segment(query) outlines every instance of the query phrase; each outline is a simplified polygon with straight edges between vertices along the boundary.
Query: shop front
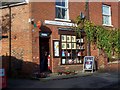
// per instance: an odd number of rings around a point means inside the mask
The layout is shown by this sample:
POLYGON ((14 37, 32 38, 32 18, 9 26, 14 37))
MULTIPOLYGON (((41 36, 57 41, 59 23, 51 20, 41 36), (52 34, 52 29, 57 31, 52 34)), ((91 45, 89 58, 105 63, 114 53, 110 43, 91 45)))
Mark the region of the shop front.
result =
POLYGON ((83 64, 84 56, 86 56, 86 49, 85 34, 83 30, 81 30, 81 36, 78 36, 76 32, 70 24, 73 25, 72 23, 67 23, 63 22, 64 23, 66 24, 62 24, 62 22, 57 22, 56 20, 54 23, 49 22, 53 25, 48 25, 47 26, 48 22, 46 25, 46 26, 51 27, 53 28, 51 30, 52 32, 50 36, 50 40, 48 41, 50 41, 49 45, 50 55, 51 57, 50 58, 51 62, 50 60, 51 71, 54 72, 59 72, 60 70, 69 71, 67 70, 81 71, 83 68, 83 64), (55 26, 55 23, 56 22, 57 26, 56 24, 55 26))
POLYGON ((39 47, 40 57, 40 72, 47 72, 48 70, 48 55, 50 54, 49 43, 51 32, 52 31, 48 28, 44 26, 43 27, 42 25, 41 30, 39 33, 39 43, 40 49, 39 47))

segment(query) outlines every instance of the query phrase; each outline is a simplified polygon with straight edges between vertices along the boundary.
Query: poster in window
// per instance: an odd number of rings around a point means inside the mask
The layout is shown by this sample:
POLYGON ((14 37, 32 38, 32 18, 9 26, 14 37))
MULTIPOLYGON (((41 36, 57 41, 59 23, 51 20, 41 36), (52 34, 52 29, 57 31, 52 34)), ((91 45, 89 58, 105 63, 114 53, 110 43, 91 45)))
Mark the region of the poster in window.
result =
POLYGON ((80 42, 83 43, 83 38, 82 39, 81 37, 80 42))
POLYGON ((54 47, 54 57, 59 57, 59 40, 55 40, 53 41, 54 47))
POLYGON ((67 45, 67 49, 71 49, 71 43, 67 43, 66 47, 67 45))
POLYGON ((76 49, 76 43, 72 43, 72 49, 76 49))
POLYGON ((67 36, 67 42, 71 42, 71 36, 67 36))
POLYGON ((66 42, 66 35, 61 35, 61 38, 62 42, 66 42))
POLYGON ((66 43, 62 43, 62 49, 66 49, 66 43))
POLYGON ((76 42, 76 36, 72 36, 72 42, 76 42))
POLYGON ((62 59, 62 64, 65 64, 65 59, 62 59))

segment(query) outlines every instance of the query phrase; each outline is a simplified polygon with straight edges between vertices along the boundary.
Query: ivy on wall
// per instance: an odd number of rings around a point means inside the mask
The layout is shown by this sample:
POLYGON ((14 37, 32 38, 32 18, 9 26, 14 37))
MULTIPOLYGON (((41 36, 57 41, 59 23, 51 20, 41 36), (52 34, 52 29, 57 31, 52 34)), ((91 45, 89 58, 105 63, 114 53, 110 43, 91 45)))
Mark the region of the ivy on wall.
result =
POLYGON ((119 55, 117 54, 120 54, 120 49, 119 51, 120 47, 120 36, 119 38, 120 33, 120 29, 109 29, 105 27, 101 26, 97 26, 95 25, 91 22, 85 19, 82 19, 78 16, 75 23, 78 25, 75 27, 74 27, 76 31, 77 34, 80 35, 81 35, 81 34, 80 30, 83 29, 85 31, 87 39, 87 43, 89 39, 92 44, 92 42, 96 43, 97 47, 97 48, 102 50, 106 53, 109 58, 112 58, 110 57, 115 56, 117 59, 119 55))

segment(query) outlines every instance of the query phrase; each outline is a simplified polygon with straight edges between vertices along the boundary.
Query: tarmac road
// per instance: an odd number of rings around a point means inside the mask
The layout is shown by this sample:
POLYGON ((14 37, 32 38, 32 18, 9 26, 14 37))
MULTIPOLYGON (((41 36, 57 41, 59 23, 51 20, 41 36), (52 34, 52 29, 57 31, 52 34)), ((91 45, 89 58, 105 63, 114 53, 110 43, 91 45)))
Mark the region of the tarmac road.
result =
POLYGON ((73 78, 66 79, 64 78, 65 79, 55 80, 34 80, 18 79, 9 79, 8 82, 8 88, 12 90, 12 89, 21 88, 21 89, 24 88, 64 88, 68 89, 73 88, 113 88, 111 87, 115 88, 119 88, 118 87, 120 84, 120 83, 117 82, 120 81, 119 77, 118 77, 120 74, 118 73, 111 73, 105 72, 107 73, 95 73, 94 75, 94 73, 91 75, 85 76, 81 76, 73 78))

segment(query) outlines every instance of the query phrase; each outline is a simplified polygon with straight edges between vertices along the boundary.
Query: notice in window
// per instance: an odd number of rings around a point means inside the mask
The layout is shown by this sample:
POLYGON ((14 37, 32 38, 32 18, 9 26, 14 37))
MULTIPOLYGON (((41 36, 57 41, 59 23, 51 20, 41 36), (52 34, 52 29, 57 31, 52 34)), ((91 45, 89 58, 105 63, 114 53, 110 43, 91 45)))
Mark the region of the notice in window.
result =
POLYGON ((59 41, 55 40, 54 41, 54 57, 59 57, 59 41))

